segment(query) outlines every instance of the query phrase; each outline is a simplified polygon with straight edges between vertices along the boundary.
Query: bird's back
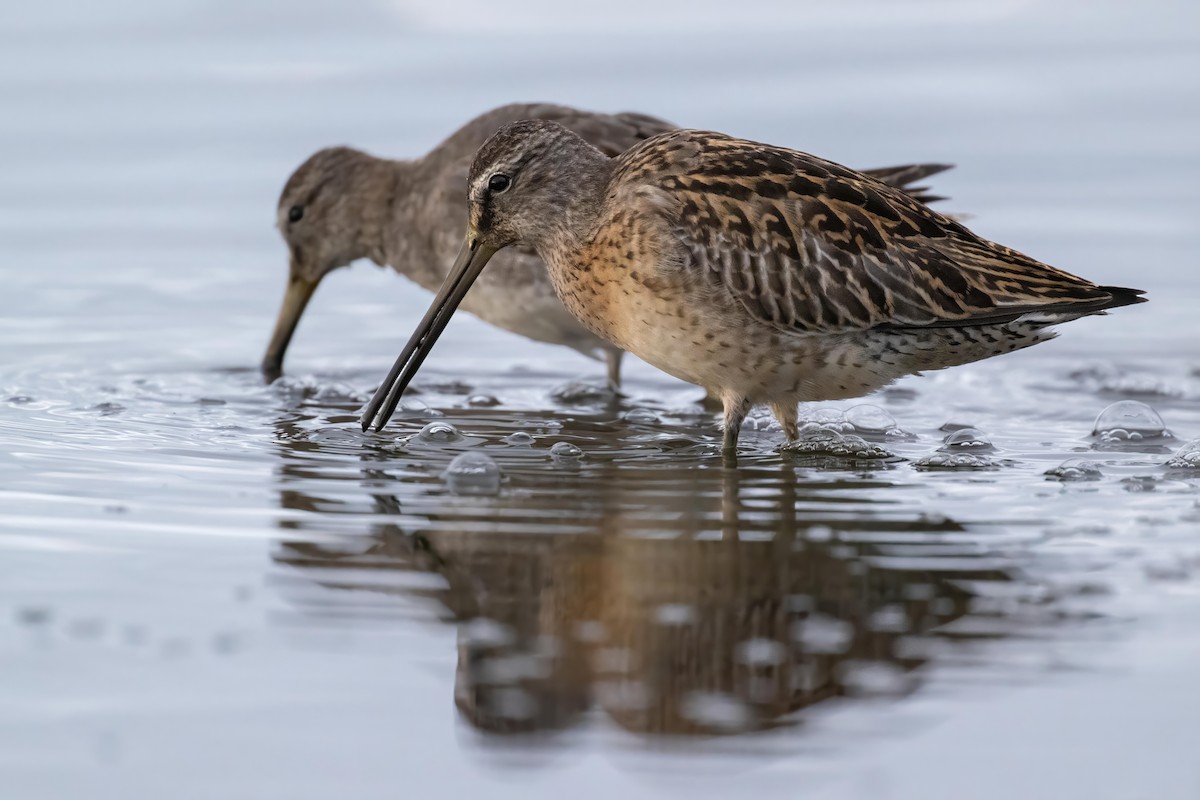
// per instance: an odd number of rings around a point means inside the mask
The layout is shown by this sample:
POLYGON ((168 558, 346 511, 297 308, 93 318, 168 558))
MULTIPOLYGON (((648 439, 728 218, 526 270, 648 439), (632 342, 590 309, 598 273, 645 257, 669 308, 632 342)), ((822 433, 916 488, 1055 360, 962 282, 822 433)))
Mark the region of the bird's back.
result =
POLYGON ((976 235, 959 223, 870 175, 809 154, 703 131, 677 130, 641 142, 618 158, 609 197, 618 206, 637 194, 643 212, 667 226, 677 245, 676 258, 663 258, 663 269, 682 271, 682 277, 727 294, 758 320, 783 329, 803 333, 833 333, 877 328, 994 324, 1035 312, 1088 313, 1140 301, 1138 291, 1100 286, 976 235))

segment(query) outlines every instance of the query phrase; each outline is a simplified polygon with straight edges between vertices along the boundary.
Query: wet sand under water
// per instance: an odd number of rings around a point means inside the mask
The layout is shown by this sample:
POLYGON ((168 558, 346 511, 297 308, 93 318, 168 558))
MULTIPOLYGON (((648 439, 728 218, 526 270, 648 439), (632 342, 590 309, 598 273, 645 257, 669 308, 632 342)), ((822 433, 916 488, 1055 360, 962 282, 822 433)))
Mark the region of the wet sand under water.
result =
MULTIPOLYGON (((436 30, 406 50, 354 15, 313 55, 313 31, 241 21, 260 41, 163 18, 115 51, 94 35, 66 30, 43 50, 8 32, 2 93, 19 120, 0 131, 0 144, 26 148, 0 191, 0 308, 0 793, 7 797, 305 797, 616 796, 1193 798, 1198 796, 1200 545, 1200 356, 1192 248, 1200 110, 1176 101, 1194 89, 1178 76, 1200 74, 1192 27, 1088 5, 1087 22, 1031 4, 997 21, 963 17, 899 42, 884 28, 860 30, 879 60, 863 67, 834 44, 852 30, 833 16, 813 22, 830 37, 801 63, 767 54, 739 69, 764 79, 717 111, 708 96, 665 98, 614 75, 573 90, 532 68, 574 46, 587 67, 603 51, 594 40, 518 39, 508 71, 445 102, 446 85, 403 82, 415 63, 465 58, 460 41, 436 30), (345 140, 395 155, 420 151, 476 110, 517 97, 538 96, 599 108, 639 108, 685 122, 798 145, 864 166, 925 158, 961 164, 935 183, 980 231, 1097 280, 1148 288, 1152 303, 1064 326, 1059 340, 989 362, 909 380, 867 399, 810 407, 801 444, 786 448, 766 416, 751 417, 737 469, 722 464, 715 418, 695 404, 700 392, 633 363, 624 398, 598 389, 602 365, 456 319, 395 420, 382 434, 361 434, 356 415, 429 298, 398 277, 359 265, 323 284, 289 354, 288 377, 265 387, 254 370, 283 284, 284 254, 271 225, 274 198, 286 173, 315 147, 345 140), (770 93, 818 62, 857 79, 814 87, 808 106, 782 112, 770 93), (889 64, 937 114, 914 114, 868 79, 889 64), (922 80, 957 62, 983 100, 945 107, 946 82, 922 80), (883 147, 875 129, 844 122, 867 106, 895 132, 883 147), (1041 57, 1046 23, 1065 41, 1041 57), (996 140, 997 104, 1015 137, 996 140)), ((659 70, 681 53, 647 54, 629 39, 629 63, 659 70)), ((709 60, 685 60, 688 81, 718 81, 709 60)))

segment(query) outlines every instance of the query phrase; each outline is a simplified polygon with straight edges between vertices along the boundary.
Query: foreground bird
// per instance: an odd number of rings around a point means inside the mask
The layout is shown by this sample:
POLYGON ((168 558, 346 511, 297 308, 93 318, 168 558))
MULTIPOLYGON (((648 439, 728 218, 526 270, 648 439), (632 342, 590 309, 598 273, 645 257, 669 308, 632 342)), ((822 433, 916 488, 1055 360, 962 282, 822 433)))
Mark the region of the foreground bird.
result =
POLYGON ((680 130, 655 136, 611 159, 557 123, 534 119, 507 125, 483 145, 472 164, 468 184, 470 212, 465 245, 437 298, 363 415, 363 427, 383 425, 469 286, 499 249, 516 244, 530 246, 543 258, 561 301, 589 330, 676 377, 703 387, 723 400, 725 454, 735 454, 740 425, 753 403, 767 403, 790 439, 797 435, 797 402, 858 397, 914 372, 957 365, 1031 345, 1047 337, 1046 326, 1142 300, 1138 290, 1097 285, 977 236, 962 225, 870 176, 808 154, 702 131, 680 130))
MULTIPOLYGON (((290 268, 286 293, 260 369, 270 381, 280 376, 288 344, 314 291, 326 274, 361 258, 392 267, 432 292, 442 284, 459 246, 468 208, 463 191, 472 159, 480 146, 505 124, 524 119, 555 120, 607 155, 615 156, 650 136, 675 129, 670 123, 638 113, 600 114, 550 104, 515 104, 494 109, 470 121, 424 157, 409 161, 384 160, 344 146, 317 151, 287 181, 278 203, 277 223, 290 252, 290 268)), ((542 261, 529 249, 514 247, 497 257, 477 290, 466 296, 462 308, 494 325, 534 340, 564 345, 591 357, 605 357, 609 383, 619 387, 620 349, 579 324, 559 303, 542 261)), ((892 167, 870 172, 901 188, 949 167, 933 164, 892 167)), ((918 187, 908 189, 924 202, 935 200, 918 187)))

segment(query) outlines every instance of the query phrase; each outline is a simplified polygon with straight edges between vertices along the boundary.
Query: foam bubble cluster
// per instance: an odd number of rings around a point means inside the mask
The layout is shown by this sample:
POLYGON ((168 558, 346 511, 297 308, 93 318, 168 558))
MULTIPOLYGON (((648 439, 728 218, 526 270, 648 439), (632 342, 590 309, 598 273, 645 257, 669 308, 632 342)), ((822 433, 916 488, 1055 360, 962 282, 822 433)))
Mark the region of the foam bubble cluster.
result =
POLYGON ((894 457, 891 452, 854 434, 844 434, 813 423, 808 423, 800 429, 797 439, 782 445, 781 452, 798 455, 870 460, 879 460, 890 459, 894 457))
POLYGON ((939 451, 920 458, 913 463, 913 468, 929 470, 982 470, 995 469, 1000 466, 996 461, 985 455, 969 452, 945 452, 939 451))

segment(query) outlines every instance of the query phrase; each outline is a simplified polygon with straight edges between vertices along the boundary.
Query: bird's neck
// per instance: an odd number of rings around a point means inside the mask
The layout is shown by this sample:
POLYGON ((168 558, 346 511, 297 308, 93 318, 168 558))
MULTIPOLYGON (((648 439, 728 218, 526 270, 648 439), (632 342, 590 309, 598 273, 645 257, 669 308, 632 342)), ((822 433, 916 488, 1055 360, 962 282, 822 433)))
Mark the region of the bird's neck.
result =
POLYGON ((533 235, 530 243, 544 260, 550 262, 552 252, 558 261, 572 253, 578 253, 581 247, 593 237, 603 206, 614 167, 611 159, 596 151, 574 162, 569 172, 564 171, 562 182, 552 188, 549 207, 554 210, 547 214, 533 235))
POLYGON ((413 166, 411 162, 377 158, 372 160, 360 178, 362 185, 355 195, 359 201, 353 211, 357 227, 357 238, 361 257, 368 258, 378 266, 386 266, 390 260, 389 233, 402 206, 410 201, 413 166))

